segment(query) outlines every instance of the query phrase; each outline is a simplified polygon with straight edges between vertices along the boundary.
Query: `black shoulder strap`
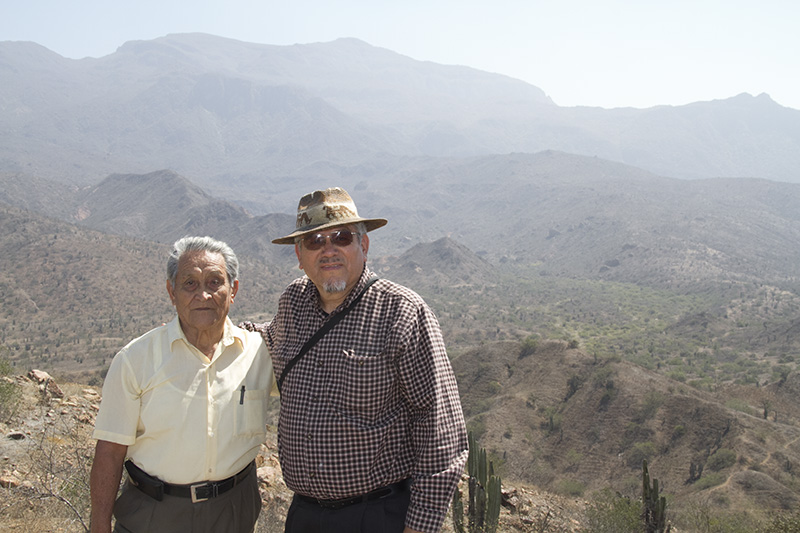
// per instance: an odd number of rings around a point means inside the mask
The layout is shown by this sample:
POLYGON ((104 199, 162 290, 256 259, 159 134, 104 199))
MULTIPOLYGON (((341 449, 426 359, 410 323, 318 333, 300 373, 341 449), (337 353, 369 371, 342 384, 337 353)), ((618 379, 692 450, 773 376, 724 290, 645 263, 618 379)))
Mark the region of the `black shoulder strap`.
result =
POLYGON ((283 382, 290 371, 309 350, 331 329, 343 319, 352 308, 356 306, 366 291, 373 283, 379 279, 377 276, 373 276, 367 281, 362 289, 356 297, 351 301, 349 305, 338 313, 329 318, 312 336, 302 347, 297 355, 290 360, 286 365, 283 370, 280 377, 277 381, 279 393, 283 382))

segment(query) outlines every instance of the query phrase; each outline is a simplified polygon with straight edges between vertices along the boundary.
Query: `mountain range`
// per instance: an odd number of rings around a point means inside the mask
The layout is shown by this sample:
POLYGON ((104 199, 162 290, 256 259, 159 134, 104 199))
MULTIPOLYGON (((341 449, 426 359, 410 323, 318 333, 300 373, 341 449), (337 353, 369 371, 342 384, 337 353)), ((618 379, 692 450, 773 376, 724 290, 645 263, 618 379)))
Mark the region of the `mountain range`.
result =
POLYGON ((308 183, 352 183, 352 176, 400 178, 396 169, 383 176, 370 175, 370 166, 395 169, 399 158, 484 156, 553 150, 617 161, 661 175, 680 178, 748 177, 800 182, 800 111, 780 106, 765 95, 743 95, 675 107, 662 106, 646 109, 563 108, 552 103, 543 90, 512 78, 464 67, 421 62, 354 39, 294 46, 274 46, 241 42, 203 34, 175 34, 152 40, 124 43, 115 53, 100 58, 66 59, 32 42, 1 42, 0 50, 0 169, 81 185, 94 184, 111 173, 142 174, 168 168, 190 178, 216 196, 234 200, 256 212, 285 211, 288 203, 303 194, 308 183))

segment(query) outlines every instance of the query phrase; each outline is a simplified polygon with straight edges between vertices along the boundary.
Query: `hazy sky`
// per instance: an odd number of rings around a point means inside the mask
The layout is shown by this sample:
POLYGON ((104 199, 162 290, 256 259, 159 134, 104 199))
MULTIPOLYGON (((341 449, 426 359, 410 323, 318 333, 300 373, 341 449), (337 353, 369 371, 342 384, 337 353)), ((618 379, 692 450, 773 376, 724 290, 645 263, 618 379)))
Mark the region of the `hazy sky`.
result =
POLYGON ((250 42, 281 45, 329 41, 351 36, 419 60, 464 65, 521 79, 539 87, 561 106, 643 107, 727 98, 742 93, 767 93, 780 104, 800 110, 800 2, 793 0, 654 0, 456 0, 281 0, 0 0, 0 40, 34 41, 68 58, 99 57, 112 53, 127 40, 148 40, 171 33, 203 32, 250 42))

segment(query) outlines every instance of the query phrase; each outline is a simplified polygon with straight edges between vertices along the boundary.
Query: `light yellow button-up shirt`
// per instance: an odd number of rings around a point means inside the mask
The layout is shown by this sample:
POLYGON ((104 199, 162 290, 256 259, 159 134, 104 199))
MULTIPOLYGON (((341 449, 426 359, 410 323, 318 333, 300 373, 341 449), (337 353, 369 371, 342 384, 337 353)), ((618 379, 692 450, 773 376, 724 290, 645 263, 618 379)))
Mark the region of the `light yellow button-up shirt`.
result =
POLYGON ((227 317, 223 337, 212 360, 188 342, 176 317, 168 324, 154 329, 129 343, 114 357, 104 383, 102 403, 95 423, 94 438, 128 446, 128 457, 143 470, 169 483, 185 484, 208 480, 220 480, 234 475, 254 459, 266 436, 266 412, 270 393, 276 391, 270 356, 260 334, 237 328, 227 317))

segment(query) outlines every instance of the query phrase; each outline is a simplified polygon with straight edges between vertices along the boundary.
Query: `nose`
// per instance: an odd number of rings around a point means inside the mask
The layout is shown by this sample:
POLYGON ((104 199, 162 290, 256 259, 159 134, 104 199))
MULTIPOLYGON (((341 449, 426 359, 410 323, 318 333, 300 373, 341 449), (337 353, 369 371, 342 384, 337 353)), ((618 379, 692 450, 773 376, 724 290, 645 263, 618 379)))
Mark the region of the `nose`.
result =
POLYGON ((325 235, 324 238, 324 243, 322 247, 323 254, 324 253, 328 253, 337 250, 337 246, 332 243, 331 235, 325 235))
POLYGON ((208 300, 212 298, 213 292, 209 287, 204 287, 197 291, 196 295, 202 300, 208 300))

